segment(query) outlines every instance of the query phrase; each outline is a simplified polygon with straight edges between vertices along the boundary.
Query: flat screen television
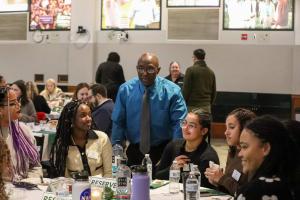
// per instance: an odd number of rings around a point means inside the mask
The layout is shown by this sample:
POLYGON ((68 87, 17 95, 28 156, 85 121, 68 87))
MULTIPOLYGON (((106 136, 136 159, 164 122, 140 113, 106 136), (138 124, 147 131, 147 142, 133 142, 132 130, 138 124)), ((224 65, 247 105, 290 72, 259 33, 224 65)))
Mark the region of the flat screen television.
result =
POLYGON ((117 29, 126 30, 161 30, 161 0, 102 0, 101 9, 101 30, 119 30, 117 29))
POLYGON ((0 12, 15 12, 24 11, 28 11, 28 0, 0 0, 0 12))
POLYGON ((224 0, 223 9, 223 29, 226 30, 294 30, 294 0, 224 0))
POLYGON ((71 22, 71 0, 31 0, 30 3, 30 9, 29 26, 29 30, 33 31, 36 30, 70 30, 71 22))
POLYGON ((167 7, 219 7, 220 5, 220 0, 167 0, 167 7))

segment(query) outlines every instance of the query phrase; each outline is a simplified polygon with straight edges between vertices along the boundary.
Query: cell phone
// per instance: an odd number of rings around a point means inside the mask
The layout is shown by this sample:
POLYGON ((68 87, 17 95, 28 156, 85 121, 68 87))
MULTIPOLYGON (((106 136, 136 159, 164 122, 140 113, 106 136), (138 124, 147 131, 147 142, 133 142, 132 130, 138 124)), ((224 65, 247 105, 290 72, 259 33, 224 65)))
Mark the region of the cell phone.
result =
POLYGON ((13 184, 13 185, 18 188, 24 188, 29 190, 38 189, 39 189, 37 185, 35 184, 30 183, 21 181, 19 182, 15 182, 17 181, 11 183, 13 184))

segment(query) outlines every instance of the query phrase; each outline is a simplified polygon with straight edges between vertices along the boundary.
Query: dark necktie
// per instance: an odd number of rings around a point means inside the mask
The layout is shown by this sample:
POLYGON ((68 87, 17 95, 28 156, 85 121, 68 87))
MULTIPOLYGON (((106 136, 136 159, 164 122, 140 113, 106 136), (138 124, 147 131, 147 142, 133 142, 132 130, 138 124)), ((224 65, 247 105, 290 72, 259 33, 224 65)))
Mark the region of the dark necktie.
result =
POLYGON ((145 154, 149 153, 150 147, 150 112, 148 95, 148 91, 146 88, 143 97, 141 114, 141 118, 140 137, 140 151, 144 154, 145 154))

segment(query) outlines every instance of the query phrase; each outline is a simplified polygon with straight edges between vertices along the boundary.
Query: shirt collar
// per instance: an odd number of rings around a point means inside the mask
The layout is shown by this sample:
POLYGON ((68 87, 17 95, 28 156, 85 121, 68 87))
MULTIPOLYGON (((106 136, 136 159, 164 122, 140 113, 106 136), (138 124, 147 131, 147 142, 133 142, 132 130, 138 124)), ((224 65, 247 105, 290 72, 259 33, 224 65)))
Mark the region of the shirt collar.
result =
MULTIPOLYGON (((156 77, 153 84, 152 85, 147 87, 148 91, 151 91, 156 89, 157 87, 157 85, 159 81, 159 77, 157 75, 156 77)), ((142 94, 143 94, 146 88, 143 83, 139 80, 139 89, 142 94)))

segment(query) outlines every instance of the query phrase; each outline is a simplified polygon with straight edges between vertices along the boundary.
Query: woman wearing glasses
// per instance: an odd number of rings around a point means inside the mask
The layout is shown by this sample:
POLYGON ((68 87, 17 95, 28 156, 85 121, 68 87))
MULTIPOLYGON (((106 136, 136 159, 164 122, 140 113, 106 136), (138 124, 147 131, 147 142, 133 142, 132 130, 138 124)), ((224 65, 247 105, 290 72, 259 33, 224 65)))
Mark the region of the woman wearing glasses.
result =
POLYGON ((10 151, 11 156, 11 160, 13 168, 13 173, 14 179, 20 179, 30 177, 40 177, 42 174, 42 170, 39 159, 39 154, 36 148, 35 143, 35 139, 30 130, 25 124, 17 120, 19 116, 20 112, 20 105, 17 100, 16 94, 11 90, 2 87, 0 90, 0 127, 1 135, 6 142, 10 151))
MULTIPOLYGON (((199 109, 189 112, 185 119, 181 123, 182 133, 184 139, 178 139, 173 141, 168 144, 164 151, 160 162, 156 170, 156 178, 158 179, 169 180, 169 169, 172 164, 173 160, 176 160, 178 165, 182 168, 185 164, 192 163, 198 165, 199 170, 202 175, 205 170, 209 165, 209 161, 219 164, 219 160, 218 156, 216 152, 205 140, 210 133, 211 123, 210 115, 199 109)), ((213 187, 205 176, 201 176, 201 186, 206 187, 213 187)))

